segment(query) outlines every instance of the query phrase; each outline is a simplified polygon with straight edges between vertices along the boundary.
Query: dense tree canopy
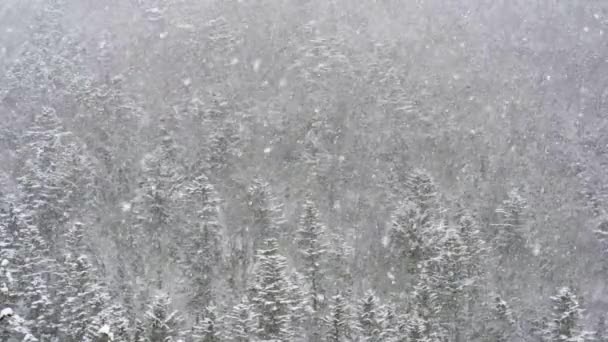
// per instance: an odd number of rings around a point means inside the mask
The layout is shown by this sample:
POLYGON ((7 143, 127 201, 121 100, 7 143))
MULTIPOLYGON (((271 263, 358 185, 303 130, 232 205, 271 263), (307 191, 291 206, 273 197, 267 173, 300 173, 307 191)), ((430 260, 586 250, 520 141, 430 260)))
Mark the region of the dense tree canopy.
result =
POLYGON ((546 342, 608 340, 605 318, 607 306, 608 196, 608 3, 601 1, 561 1, 403 0, 363 1, 331 0, 240 1, 148 0, 124 1, 2 0, 0 6, 0 341, 58 342, 105 341, 159 342, 364 341, 412 342, 519 341, 546 342))

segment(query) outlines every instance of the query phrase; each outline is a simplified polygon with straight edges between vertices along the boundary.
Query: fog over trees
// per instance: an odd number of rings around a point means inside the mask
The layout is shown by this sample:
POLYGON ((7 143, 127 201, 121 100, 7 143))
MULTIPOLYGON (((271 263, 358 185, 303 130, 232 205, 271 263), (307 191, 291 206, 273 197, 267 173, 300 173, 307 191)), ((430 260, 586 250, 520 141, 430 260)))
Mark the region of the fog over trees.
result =
POLYGON ((608 341, 608 1, 588 0, 1 0, 0 5, 0 342, 559 342, 608 341))

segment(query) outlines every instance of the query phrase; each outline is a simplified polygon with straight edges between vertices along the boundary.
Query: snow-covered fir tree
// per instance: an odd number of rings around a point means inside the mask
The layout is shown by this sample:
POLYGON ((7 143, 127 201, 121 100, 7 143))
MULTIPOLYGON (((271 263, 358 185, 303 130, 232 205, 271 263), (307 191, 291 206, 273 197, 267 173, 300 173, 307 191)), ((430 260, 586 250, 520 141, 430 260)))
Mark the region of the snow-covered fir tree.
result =
POLYGON ((269 340, 290 341, 292 337, 291 316, 290 285, 286 273, 287 264, 285 258, 279 252, 278 243, 276 239, 271 238, 264 241, 264 248, 258 251, 258 258, 254 273, 255 273, 255 279, 252 288, 252 300, 257 320, 257 325, 256 330, 258 338, 262 340, 269 340))
POLYGON ((188 203, 195 208, 193 218, 194 226, 186 231, 183 249, 185 261, 183 266, 190 280, 191 286, 189 305, 194 310, 199 310, 211 304, 213 298, 213 286, 218 284, 219 275, 218 271, 221 266, 222 254, 222 245, 218 206, 220 202, 218 195, 206 176, 200 175, 187 185, 187 190, 193 201, 188 203))
POLYGON ((256 318, 254 315, 254 309, 252 305, 245 295, 239 303, 232 307, 230 311, 223 317, 223 339, 228 342, 251 342, 255 340, 257 328, 256 323, 256 318))
POLYGON ((501 207, 496 210, 500 218, 500 222, 496 225, 496 234, 494 241, 497 251, 504 256, 521 254, 526 245, 525 235, 526 211, 528 208, 528 203, 515 188, 508 193, 507 197, 502 203, 501 207))
POLYGON ((311 311, 308 320, 308 324, 310 327, 309 340, 314 342, 321 340, 321 332, 313 327, 321 326, 321 312, 324 306, 324 290, 325 270, 324 263, 326 255, 325 238, 325 227, 320 221, 318 209, 312 200, 307 199, 303 206, 303 211, 300 218, 300 223, 297 233, 297 243, 302 265, 302 273, 307 281, 308 297, 307 301, 310 306, 311 311))
POLYGON ((296 271, 292 271, 288 276, 289 284, 289 290, 290 312, 293 340, 304 339, 309 335, 319 335, 315 332, 310 332, 308 328, 312 322, 314 324, 310 318, 312 314, 313 316, 319 313, 312 311, 311 298, 306 290, 308 285, 307 279, 300 273, 296 271))
POLYGON ((265 239, 272 238, 277 239, 281 238, 283 233, 282 229, 285 219, 283 215, 283 206, 278 200, 276 196, 273 192, 269 183, 256 177, 248 189, 247 196, 248 206, 252 214, 252 229, 255 237, 253 247, 256 250, 263 247, 265 243, 265 239))
POLYGON ((380 340, 385 341, 398 341, 399 337, 403 335, 403 322, 400 320, 405 317, 400 317, 397 312, 395 305, 388 303, 381 306, 380 311, 381 332, 380 336, 380 340))
POLYGON ((508 303, 498 296, 494 299, 494 305, 492 308, 492 314, 487 325, 487 337, 489 341, 500 342, 510 342, 515 333, 515 325, 516 323, 508 303))
POLYGON ((87 338, 92 341, 101 338, 110 337, 113 342, 124 342, 131 341, 131 331, 128 313, 120 303, 116 303, 108 302, 105 306, 98 314, 93 317, 87 330, 87 338))
POLYGON ((15 313, 11 307, 3 307, 0 311, 0 340, 8 342, 37 342, 39 341, 30 331, 24 319, 15 313))
POLYGON ((58 269, 57 261, 50 256, 49 245, 35 225, 29 223, 29 216, 25 215, 19 210, 17 237, 15 241, 15 255, 13 271, 11 277, 17 280, 13 287, 16 300, 21 303, 24 309, 21 315, 34 336, 41 338, 46 338, 57 334, 56 327, 57 317, 53 315, 54 307, 59 303, 54 303, 51 293, 58 292, 58 288, 53 288, 49 280, 52 273, 58 269))
POLYGON ((567 287, 562 287, 558 289, 556 294, 550 298, 551 302, 551 315, 545 335, 551 342, 577 342, 584 341, 584 333, 580 322, 583 309, 579 305, 578 298, 571 288, 567 287))
POLYGON ((420 278, 414 288, 412 299, 413 304, 412 307, 413 315, 412 322, 417 324, 413 327, 418 335, 419 331, 425 338, 430 339, 434 333, 437 335, 441 333, 440 329, 437 329, 437 317, 441 308, 441 304, 439 303, 438 294, 433 285, 433 282, 429 273, 426 267, 423 267, 420 278))
POLYGON ((84 171, 79 169, 85 167, 74 160, 79 158, 79 149, 73 141, 70 133, 64 129, 55 109, 48 107, 42 107, 41 111, 35 115, 33 122, 25 136, 22 147, 19 152, 23 163, 18 180, 23 196, 22 201, 25 212, 47 240, 54 242, 60 234, 62 225, 67 222, 70 213, 78 208, 83 198, 77 196, 83 188, 87 188, 91 184, 85 179, 78 180, 86 175, 78 175, 84 171))
POLYGON ((348 303, 341 293, 334 295, 331 299, 328 310, 329 313, 324 320, 326 328, 324 342, 344 342, 349 341, 353 338, 352 333, 352 319, 348 303))
POLYGON ((141 340, 142 336, 145 342, 176 342, 181 334, 181 326, 182 322, 180 314, 172 308, 171 299, 167 294, 161 292, 156 294, 152 301, 149 305, 144 318, 144 336, 138 335, 141 340))
POLYGON ((417 272, 420 264, 428 254, 424 240, 423 231, 424 228, 420 226, 419 209, 417 205, 409 200, 406 200, 401 203, 393 214, 390 229, 388 233, 389 248, 393 257, 391 261, 391 268, 399 277, 409 273, 410 274, 417 272))
POLYGON ((372 290, 368 290, 364 294, 358 305, 357 313, 356 326, 357 335, 361 341, 370 342, 377 342, 381 341, 382 329, 382 324, 379 310, 380 306, 378 299, 372 290))
POLYGON ((451 340, 459 340, 464 319, 463 315, 468 294, 465 290, 473 284, 462 270, 467 268, 469 261, 465 246, 458 230, 454 227, 444 228, 438 225, 437 229, 444 231, 444 235, 438 242, 436 248, 436 255, 427 262, 425 268, 429 282, 429 288, 433 295, 439 308, 436 316, 445 328, 449 329, 450 337, 451 340))
POLYGON ((65 278, 64 287, 60 293, 63 302, 61 305, 62 331, 67 341, 83 341, 89 332, 95 316, 101 312, 110 299, 104 288, 98 282, 96 272, 92 262, 87 255, 82 253, 86 250, 83 239, 84 233, 84 225, 77 221, 70 229, 65 239, 69 247, 64 257, 63 274, 65 278))
POLYGON ((417 225, 423 229, 439 218, 439 201, 437 187, 434 181, 426 170, 416 168, 408 175, 406 180, 407 192, 406 198, 415 204, 417 209, 417 215, 415 218, 417 225))
POLYGON ((300 219, 300 225, 297 232, 298 236, 297 240, 299 252, 301 256, 303 266, 302 273, 308 281, 309 287, 309 295, 312 308, 315 312, 321 309, 321 304, 319 300, 324 295, 323 284, 323 280, 325 276, 324 262, 326 253, 325 244, 325 228, 320 220, 318 209, 312 200, 307 199, 304 204, 302 213, 300 219))
POLYGON ((207 306, 197 317, 195 324, 193 328, 192 336, 195 341, 206 342, 220 342, 220 327, 218 318, 217 313, 217 308, 214 306, 207 306))
MULTIPOLYGON (((176 218, 177 213, 175 200, 178 194, 176 190, 183 186, 184 176, 184 169, 180 162, 180 147, 176 142, 169 130, 168 124, 163 117, 160 130, 159 142, 155 149, 144 157, 141 175, 133 212, 135 213, 134 224, 130 229, 134 230, 134 238, 139 243, 139 247, 147 258, 165 259, 173 261, 178 257, 172 252, 174 247, 169 242, 174 231, 170 229, 176 218)), ((157 288, 162 288, 162 281, 168 270, 165 266, 167 262, 148 262, 144 273, 148 280, 152 278, 157 288)))
POLYGON ((353 249, 351 245, 345 241, 344 237, 338 233, 332 232, 327 234, 328 244, 327 243, 326 261, 325 263, 327 268, 326 275, 326 283, 331 284, 332 288, 348 289, 352 287, 353 283, 353 277, 350 263, 353 253, 353 249))

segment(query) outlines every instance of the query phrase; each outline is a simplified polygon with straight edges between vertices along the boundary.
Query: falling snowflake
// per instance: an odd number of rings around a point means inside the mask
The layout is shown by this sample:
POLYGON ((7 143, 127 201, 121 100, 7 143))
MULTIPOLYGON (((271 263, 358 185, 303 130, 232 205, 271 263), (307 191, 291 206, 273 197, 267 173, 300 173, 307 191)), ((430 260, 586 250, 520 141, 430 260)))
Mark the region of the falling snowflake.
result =
POLYGON ((256 72, 256 74, 259 70, 261 64, 261 60, 260 59, 256 59, 253 63, 253 67, 252 65, 254 72, 256 72))
POLYGON ((121 205, 121 209, 123 212, 127 212, 131 210, 131 203, 127 202, 122 202, 121 205))

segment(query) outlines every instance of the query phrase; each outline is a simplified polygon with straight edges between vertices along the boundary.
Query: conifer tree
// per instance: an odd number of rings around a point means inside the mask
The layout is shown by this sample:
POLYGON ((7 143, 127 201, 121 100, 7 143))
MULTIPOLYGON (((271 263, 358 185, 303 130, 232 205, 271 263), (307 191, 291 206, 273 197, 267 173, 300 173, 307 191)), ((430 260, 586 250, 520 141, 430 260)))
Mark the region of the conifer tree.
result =
POLYGON ((218 324, 216 309, 214 306, 207 306, 203 312, 198 316, 193 329, 193 336, 195 339, 195 341, 208 342, 220 342, 220 330, 218 324))
POLYGON ((78 158, 79 153, 77 145, 71 141, 72 137, 64 128, 55 110, 50 107, 43 107, 40 113, 35 116, 33 124, 25 135, 23 145, 19 152, 23 164, 21 168, 21 176, 17 179, 23 194, 22 202, 25 212, 47 240, 52 243, 61 232, 60 229, 67 220, 71 212, 79 206, 76 196, 83 189, 89 187, 91 182, 77 179, 87 176, 79 176, 80 170, 85 165, 79 165, 73 160, 78 158))
POLYGON ((398 341, 399 336, 401 335, 400 331, 401 325, 400 318, 397 314, 395 306, 391 303, 383 304, 380 310, 380 317, 381 329, 380 340, 393 342, 394 341, 398 341))
POLYGON ((474 331, 474 327, 476 323, 483 319, 482 301, 482 287, 486 281, 484 264, 486 264, 487 249, 485 243, 481 237, 478 221, 468 211, 464 210, 456 217, 456 228, 463 244, 462 255, 462 259, 464 263, 461 267, 460 272, 464 272, 466 277, 463 288, 464 295, 463 298, 464 311, 463 315, 464 325, 468 331, 474 331))
POLYGON ((437 318, 441 309, 440 304, 438 301, 438 294, 435 290, 431 278, 432 277, 426 267, 423 267, 418 282, 415 286, 412 298, 414 315, 412 317, 412 322, 417 324, 411 328, 415 330, 417 336, 419 331, 425 339, 431 339, 433 331, 438 333, 440 329, 437 329, 437 318))
POLYGON ((380 317, 378 300, 372 290, 368 290, 359 304, 357 322, 357 331, 361 341, 370 342, 379 342, 382 334, 382 326, 380 317))
POLYGON ((401 203, 393 214, 390 229, 388 234, 389 242, 389 246, 392 256, 391 263, 397 265, 398 269, 391 265, 391 269, 401 276, 405 274, 413 274, 417 272, 420 264, 428 253, 424 240, 423 233, 423 229, 419 224, 419 207, 408 199, 401 203))
POLYGON ((294 341, 304 338, 308 335, 318 335, 318 332, 310 332, 306 323, 311 323, 311 320, 308 320, 309 315, 316 313, 311 311, 312 308, 310 302, 311 298, 305 290, 307 287, 307 279, 296 271, 292 271, 288 276, 289 282, 289 290, 290 312, 292 332, 294 341))
POLYGON ((180 334, 181 317, 177 311, 173 311, 171 307, 171 301, 168 295, 160 293, 154 297, 145 314, 145 321, 144 325, 145 329, 145 342, 175 342, 180 334))
POLYGON ((252 181, 247 194, 248 205, 252 213, 252 233, 255 240, 253 245, 254 251, 263 247, 265 239, 273 238, 277 239, 281 238, 283 233, 281 228, 284 223, 284 219, 282 211, 282 205, 273 193, 268 183, 261 179, 257 178, 252 181))
POLYGON ((50 257, 50 251, 47 243, 35 225, 28 223, 32 220, 20 208, 17 212, 16 233, 18 237, 14 244, 15 251, 14 266, 11 273, 11 277, 17 280, 14 284, 14 297, 22 304, 25 309, 22 314, 26 324, 30 329, 33 335, 41 339, 56 335, 56 319, 53 315, 53 300, 51 293, 58 290, 51 287, 49 282, 51 271, 57 269, 57 261, 50 257))
POLYGON ((98 284, 96 277, 96 271, 88 256, 83 253, 87 250, 83 240, 84 234, 82 223, 77 222, 72 227, 65 238, 68 246, 66 254, 64 258, 63 276, 65 276, 64 287, 60 293, 63 300, 61 305, 63 333, 69 341, 79 341, 83 340, 90 330, 95 318, 104 308, 110 300, 109 296, 103 287, 98 284))
POLYGON ((127 312, 120 303, 116 303, 112 304, 108 303, 91 321, 87 330, 87 338, 93 341, 97 338, 104 336, 104 331, 108 330, 110 332, 107 337, 111 337, 111 341, 118 342, 126 342, 130 341, 130 324, 127 312))
POLYGON ((258 323, 256 328, 258 338, 265 340, 270 340, 289 341, 292 335, 291 318, 291 303, 289 299, 289 289, 290 285, 286 275, 286 258, 279 254, 277 240, 270 238, 265 241, 265 248, 258 251, 258 258, 255 270, 255 281, 252 291, 252 302, 254 305, 258 323))
POLYGON ((462 316, 468 293, 465 292, 469 283, 466 272, 461 271, 467 268, 469 261, 466 249, 458 230, 453 227, 447 228, 437 228, 444 231, 444 235, 438 242, 437 246, 436 256, 429 260, 425 268, 428 273, 430 282, 430 290, 434 292, 436 301, 439 306, 438 318, 449 331, 452 340, 459 340, 463 321, 462 316))
POLYGON ((324 342, 344 342, 352 340, 351 321, 350 312, 346 301, 339 291, 334 297, 333 295, 329 308, 329 314, 324 320, 326 327, 325 337, 324 342))
POLYGON ((415 217, 417 225, 423 229, 432 224, 435 220, 439 218, 439 203, 437 191, 437 187, 429 174, 424 169, 414 169, 408 176, 406 180, 406 184, 408 191, 407 199, 416 205, 417 211, 417 216, 415 217))
POLYGON ((228 312, 224 318, 224 340, 228 342, 252 342, 256 334, 256 317, 254 316, 253 307, 245 295, 238 304, 232 307, 232 309, 228 312))
POLYGON ((15 249, 15 240, 10 228, 12 220, 16 219, 12 210, 12 206, 10 206, 6 212, 0 210, 0 302, 7 306, 16 304, 17 298, 17 290, 15 289, 16 281, 13 275, 16 271, 12 268, 15 261, 17 251, 15 249))
POLYGON ((176 205, 175 201, 178 189, 183 186, 184 169, 180 162, 180 148, 165 125, 169 124, 163 118, 161 126, 160 143, 143 161, 142 173, 134 207, 135 223, 131 229, 135 229, 134 237, 137 241, 140 247, 145 250, 141 252, 146 258, 157 260, 147 262, 146 277, 154 280, 157 288, 162 288, 162 281, 169 262, 175 261, 176 256, 171 254, 171 237, 173 232, 170 228, 170 224, 176 220, 176 205))
POLYGON ((222 246, 218 207, 220 200, 214 188, 205 176, 201 175, 195 178, 188 187, 188 191, 192 197, 192 206, 196 208, 193 219, 195 227, 186 232, 184 253, 186 258, 185 270, 190 278, 192 289, 190 296, 189 306, 194 310, 210 305, 213 298, 213 285, 217 284, 218 270, 221 265, 222 255, 221 245, 222 246))
POLYGON ((303 265, 303 274, 307 279, 309 287, 309 295, 311 307, 313 312, 320 311, 322 303, 318 302, 324 293, 322 282, 324 278, 324 270, 323 263, 326 255, 325 244, 325 228, 320 221, 318 210, 313 202, 309 199, 305 202, 300 220, 300 226, 297 232, 298 235, 297 242, 303 265))
POLYGON ((580 308, 576 294, 568 287, 563 287, 558 289, 557 294, 551 297, 551 314, 549 324, 545 334, 551 342, 560 342, 583 341, 584 334, 580 324, 581 315, 583 310, 580 308))
POLYGON ((347 289, 351 288, 353 284, 353 280, 350 263, 353 252, 353 248, 347 243, 342 235, 338 233, 329 233, 328 238, 329 242, 327 246, 326 259, 327 257, 326 265, 327 269, 326 274, 327 282, 333 288, 347 289))
POLYGON ((488 324, 488 337, 491 342, 508 342, 514 334, 515 325, 515 321, 509 305, 503 300, 498 295, 495 299, 494 307, 492 309, 492 316, 488 324))
POLYGON ((39 340, 31 333, 29 328, 28 328, 25 320, 14 312, 12 308, 8 307, 3 307, 0 310, 0 340, 4 342, 6 341, 10 342, 14 341, 27 342, 38 342, 39 340))
POLYGON ((526 243, 524 233, 524 226, 526 222, 527 209, 528 205, 526 200, 520 195, 518 191, 514 189, 509 192, 507 197, 496 211, 500 218, 500 222, 496 224, 497 230, 494 240, 495 247, 503 259, 505 259, 524 254, 526 243))
POLYGON ((428 330, 428 325, 427 321, 418 315, 416 311, 408 318, 405 330, 408 342, 430 342, 432 339, 428 330))

